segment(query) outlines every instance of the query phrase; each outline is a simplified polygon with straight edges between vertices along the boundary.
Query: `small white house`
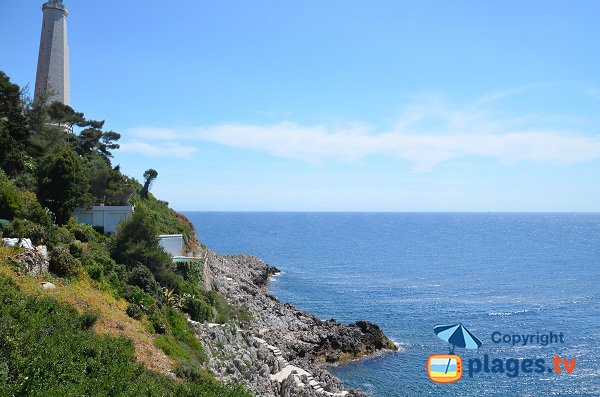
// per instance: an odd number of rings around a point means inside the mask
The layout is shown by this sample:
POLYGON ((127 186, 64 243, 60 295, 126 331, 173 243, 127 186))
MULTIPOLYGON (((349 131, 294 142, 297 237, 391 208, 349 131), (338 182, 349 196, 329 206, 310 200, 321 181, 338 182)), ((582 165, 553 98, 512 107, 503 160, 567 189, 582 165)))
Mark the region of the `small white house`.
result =
POLYGON ((87 224, 94 227, 102 227, 105 233, 112 234, 116 232, 116 227, 120 222, 128 219, 134 211, 134 206, 94 206, 90 209, 80 208, 76 208, 73 213, 79 223, 87 224))
POLYGON ((171 234, 167 235, 158 235, 159 244, 165 251, 173 257, 180 257, 184 255, 184 240, 182 234, 171 234))

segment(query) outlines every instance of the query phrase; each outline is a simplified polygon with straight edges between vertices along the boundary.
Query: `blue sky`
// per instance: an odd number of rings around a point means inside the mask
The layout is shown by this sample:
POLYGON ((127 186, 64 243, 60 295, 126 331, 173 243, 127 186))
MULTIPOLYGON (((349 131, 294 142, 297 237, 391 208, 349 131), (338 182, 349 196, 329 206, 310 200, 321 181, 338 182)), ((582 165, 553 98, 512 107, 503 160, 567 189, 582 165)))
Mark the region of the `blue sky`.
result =
MULTIPOLYGON (((151 191, 181 210, 456 211, 600 211, 600 58, 598 48, 600 1, 410 1, 176 1, 67 1, 71 63, 71 105, 91 118, 106 119, 106 126, 122 133, 121 146, 114 159, 127 174, 140 178, 146 168, 156 168, 160 174, 151 191)), ((19 85, 34 85, 41 20, 40 0, 0 1, 0 67, 19 85)))

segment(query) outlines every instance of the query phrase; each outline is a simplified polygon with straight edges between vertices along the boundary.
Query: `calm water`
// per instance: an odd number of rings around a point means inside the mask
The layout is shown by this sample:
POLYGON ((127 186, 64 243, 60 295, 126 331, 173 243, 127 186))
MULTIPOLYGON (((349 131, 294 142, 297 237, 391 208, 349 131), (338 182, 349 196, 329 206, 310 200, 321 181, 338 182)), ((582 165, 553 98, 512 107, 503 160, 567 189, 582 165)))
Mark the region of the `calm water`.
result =
POLYGON ((325 319, 333 317, 345 323, 365 319, 376 323, 403 348, 402 352, 335 367, 333 371, 349 386, 363 389, 378 397, 431 395, 490 396, 600 396, 600 214, 323 213, 194 213, 186 213, 197 227, 201 239, 211 248, 222 253, 253 253, 284 272, 271 283, 271 290, 283 301, 293 303, 325 319), (501 373, 479 373, 450 385, 435 384, 428 379, 425 364, 429 354, 448 352, 447 344, 437 338, 432 329, 435 324, 462 323, 484 342, 479 351, 457 349, 467 366, 468 358, 482 358, 485 353, 491 358, 545 358, 547 367, 555 354, 578 360, 573 374, 523 374, 512 379, 501 373), (520 346, 493 343, 490 336, 495 331, 511 334, 563 332, 565 344, 520 346))

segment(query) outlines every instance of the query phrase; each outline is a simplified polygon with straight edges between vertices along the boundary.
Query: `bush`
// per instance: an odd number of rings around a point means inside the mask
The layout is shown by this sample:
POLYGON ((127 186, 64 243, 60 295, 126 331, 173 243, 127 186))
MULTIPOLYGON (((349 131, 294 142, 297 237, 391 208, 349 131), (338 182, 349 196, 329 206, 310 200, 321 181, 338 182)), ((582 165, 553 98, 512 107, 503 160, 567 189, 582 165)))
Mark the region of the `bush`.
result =
POLYGON ((150 192, 147 198, 143 199, 138 195, 134 195, 130 200, 132 204, 136 206, 136 211, 140 208, 144 208, 144 210, 153 220, 160 232, 166 234, 183 234, 186 248, 191 248, 195 242, 195 232, 193 228, 193 224, 186 218, 169 207, 167 202, 157 200, 150 192))
POLYGON ((175 359, 184 360, 189 360, 191 357, 180 344, 177 340, 172 337, 165 335, 159 335, 154 341, 154 345, 162 350, 168 356, 175 359))
POLYGON ((94 242, 89 242, 84 249, 81 260, 86 270, 92 279, 100 283, 99 287, 110 292, 117 297, 121 296, 124 292, 124 281, 127 273, 125 267, 116 263, 110 256, 105 245, 94 242))
POLYGON ((83 247, 80 242, 74 241, 69 243, 69 251, 73 256, 77 258, 81 258, 83 253, 83 247))
POLYGON ((41 206, 37 199, 36 195, 34 193, 27 191, 21 191, 20 194, 24 204, 22 210, 18 213, 18 217, 26 219, 41 225, 47 229, 51 229, 53 225, 53 214, 46 208, 41 206))
POLYGON ((127 280, 129 285, 136 286, 149 293, 157 297, 160 296, 160 288, 155 279, 153 275, 147 267, 143 266, 137 266, 131 270, 127 280))
POLYGON ((154 311, 149 315, 149 319, 153 328, 156 333, 161 334, 165 334, 167 330, 167 325, 165 319, 160 315, 162 314, 158 311, 154 311))
POLYGON ((195 382, 201 382, 214 381, 215 379, 210 373, 203 369, 196 366, 192 365, 187 361, 182 360, 177 363, 177 366, 175 371, 176 375, 183 379, 195 382))
POLYGON ((123 296, 128 302, 137 304, 143 312, 147 314, 155 310, 156 306, 156 302, 154 297, 145 292, 137 286, 133 286, 125 285, 123 296))
POLYGON ((25 171, 18 174, 13 180, 16 186, 20 188, 20 189, 24 189, 30 191, 37 191, 37 180, 35 174, 31 172, 25 171))
POLYGON ((23 201, 17 188, 9 179, 1 169, 0 172, 0 218, 12 220, 23 209, 24 205, 23 201))
POLYGON ((193 294, 200 293, 200 291, 190 283, 185 281, 182 277, 176 274, 171 270, 167 269, 158 271, 154 274, 157 281, 160 285, 172 291, 178 295, 182 295, 186 293, 193 294))
POLYGON ((17 218, 3 230, 4 237, 23 238, 30 238, 35 246, 36 245, 44 244, 49 238, 50 233, 44 226, 25 219, 17 218))
POLYGON ((171 262, 171 258, 159 245, 157 237, 159 233, 156 224, 147 212, 143 206, 136 209, 131 217, 126 221, 119 224, 111 251, 112 256, 117 262, 125 264, 129 268, 133 268, 142 264, 149 268, 153 273, 161 269, 165 269, 171 262))
POLYGON ((206 358, 202 347, 198 340, 194 331, 190 326, 185 316, 179 310, 169 307, 163 308, 163 311, 167 320, 170 330, 174 337, 184 345, 189 353, 198 364, 204 362, 206 358))
POLYGON ((174 264, 176 273, 185 279, 185 280, 197 285, 201 285, 202 281, 202 273, 203 265, 200 259, 194 259, 189 261, 179 261, 174 264))
POLYGON ((61 245, 56 247, 51 251, 50 256, 49 270, 53 273, 60 277, 73 277, 78 275, 82 268, 81 262, 72 256, 68 249, 63 245, 61 245))
POLYGON ((143 315, 144 314, 141 307, 138 304, 134 303, 129 303, 126 310, 127 315, 132 318, 137 319, 139 320, 143 315))
POLYGON ((84 267, 86 271, 90 277, 91 278, 96 281, 101 281, 104 275, 103 269, 102 266, 92 261, 93 262, 84 263, 84 267))
POLYGON ((94 228, 86 224, 77 223, 77 221, 72 217, 67 225, 68 230, 73 234, 74 238, 82 242, 91 242, 96 241, 102 237, 94 228))
POLYGON ((84 329, 88 329, 92 328, 94 324, 95 324, 99 317, 97 313, 92 311, 87 311, 83 313, 82 313, 80 317, 81 328, 84 329))
POLYGON ((67 245, 75 241, 75 237, 68 228, 62 226, 60 227, 56 227, 53 231, 51 238, 50 245, 55 246, 63 244, 67 245))
POLYGON ((200 322, 205 322, 210 320, 212 316, 212 310, 211 306, 202 300, 197 298, 188 300, 186 305, 185 310, 190 316, 192 320, 200 322))

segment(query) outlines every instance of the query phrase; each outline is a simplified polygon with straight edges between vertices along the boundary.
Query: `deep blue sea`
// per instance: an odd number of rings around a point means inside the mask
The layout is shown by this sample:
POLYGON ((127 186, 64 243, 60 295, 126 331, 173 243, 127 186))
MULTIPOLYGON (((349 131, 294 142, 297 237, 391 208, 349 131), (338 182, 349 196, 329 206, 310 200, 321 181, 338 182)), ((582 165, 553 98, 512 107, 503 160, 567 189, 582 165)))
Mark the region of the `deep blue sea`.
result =
POLYGON ((282 270, 269 287, 282 301, 292 303, 325 319, 334 318, 345 323, 363 319, 377 323, 401 348, 400 352, 333 367, 332 371, 348 386, 366 390, 376 397, 411 396, 600 396, 600 214, 460 213, 250 213, 188 212, 203 242, 220 253, 251 253, 282 270), (448 345, 433 333, 434 325, 461 323, 484 342, 478 350, 455 349, 462 358, 465 372, 461 380, 452 384, 438 384, 430 381, 425 367, 430 354, 448 354, 448 345), (545 367, 551 367, 553 355, 578 360, 572 373, 523 373, 511 378, 506 372, 468 374, 469 360, 483 360, 485 354, 492 359, 530 359, 545 358, 545 367), (504 334, 532 334, 563 333, 564 343, 516 345, 492 342, 492 332, 504 334))

